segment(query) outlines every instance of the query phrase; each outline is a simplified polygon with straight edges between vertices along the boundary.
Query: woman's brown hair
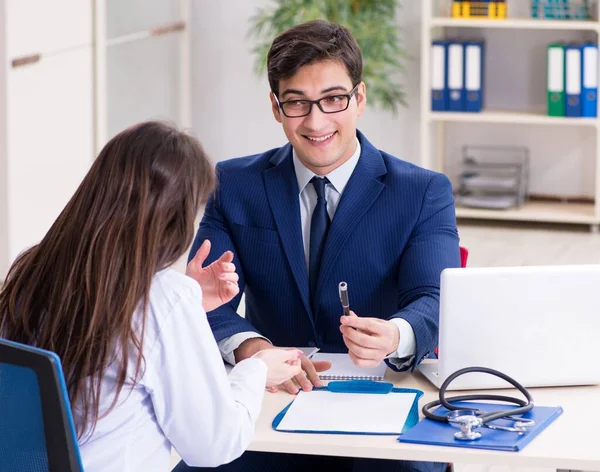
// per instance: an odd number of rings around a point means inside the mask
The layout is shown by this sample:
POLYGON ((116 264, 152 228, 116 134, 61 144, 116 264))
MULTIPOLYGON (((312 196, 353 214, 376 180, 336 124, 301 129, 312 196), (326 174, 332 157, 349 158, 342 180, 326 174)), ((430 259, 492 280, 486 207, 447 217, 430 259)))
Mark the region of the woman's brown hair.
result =
POLYGON ((101 381, 108 365, 118 361, 117 389, 109 411, 114 407, 127 376, 128 359, 136 359, 135 383, 142 374, 145 313, 153 275, 177 261, 193 240, 195 216, 214 188, 215 179, 213 167, 195 138, 161 122, 144 122, 119 133, 107 143, 69 202, 40 243, 20 255, 9 270, 0 297, 0 332, 2 337, 55 352, 61 358, 71 402, 82 414, 77 426, 78 437, 94 429, 98 419, 101 381), (137 308, 143 308, 142 331, 136 331, 132 321, 137 308))

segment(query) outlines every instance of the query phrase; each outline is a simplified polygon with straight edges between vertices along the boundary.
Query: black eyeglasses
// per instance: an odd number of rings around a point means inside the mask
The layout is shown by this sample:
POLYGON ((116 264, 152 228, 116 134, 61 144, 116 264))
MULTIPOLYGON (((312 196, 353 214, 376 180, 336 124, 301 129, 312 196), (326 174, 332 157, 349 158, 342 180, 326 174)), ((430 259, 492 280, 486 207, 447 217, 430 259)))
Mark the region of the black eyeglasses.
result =
POLYGON ((293 99, 280 103, 276 95, 275 98, 279 107, 286 117, 304 117, 311 113, 313 105, 316 104, 323 113, 329 114, 338 113, 344 111, 348 108, 351 98, 355 93, 359 84, 357 84, 348 94, 330 95, 317 100, 299 99, 293 99))

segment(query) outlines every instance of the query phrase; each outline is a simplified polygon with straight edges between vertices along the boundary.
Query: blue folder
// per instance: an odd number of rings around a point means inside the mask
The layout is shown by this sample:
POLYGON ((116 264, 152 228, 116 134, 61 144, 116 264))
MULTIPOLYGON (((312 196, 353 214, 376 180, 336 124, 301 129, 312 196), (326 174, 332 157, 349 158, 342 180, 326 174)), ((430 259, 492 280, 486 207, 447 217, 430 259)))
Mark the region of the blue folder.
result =
MULTIPOLYGON (((523 418, 535 420, 535 425, 531 427, 527 433, 521 434, 514 432, 498 431, 482 427, 476 430, 482 434, 481 438, 471 441, 466 441, 455 439, 453 434, 459 430, 448 424, 428 419, 424 419, 414 427, 398 438, 399 442, 457 447, 462 447, 503 451, 520 451, 533 439, 559 416, 563 411, 561 407, 553 407, 535 406, 529 413, 525 414, 523 418)), ((511 409, 517 407, 503 404, 497 404, 477 403, 477 408, 486 411, 496 411, 500 408, 505 409, 511 409)), ((468 408, 473 408, 474 402, 457 402, 456 405, 468 408)), ((442 406, 435 410, 436 414, 444 414, 448 411, 442 406)), ((498 420, 496 424, 512 426, 510 421, 498 420)))
MULTIPOLYGON (((402 388, 394 388, 392 383, 386 382, 366 380, 353 380, 349 381, 330 381, 327 386, 321 387, 316 387, 312 390, 326 390, 342 394, 349 393, 372 394, 379 394, 384 395, 398 393, 415 393, 415 398, 401 433, 402 434, 417 424, 419 420, 419 413, 418 400, 424 394, 421 390, 402 388)), ((329 434, 376 435, 390 435, 390 433, 357 432, 337 431, 289 430, 276 429, 293 403, 293 401, 288 405, 273 419, 272 428, 281 432, 329 434)))

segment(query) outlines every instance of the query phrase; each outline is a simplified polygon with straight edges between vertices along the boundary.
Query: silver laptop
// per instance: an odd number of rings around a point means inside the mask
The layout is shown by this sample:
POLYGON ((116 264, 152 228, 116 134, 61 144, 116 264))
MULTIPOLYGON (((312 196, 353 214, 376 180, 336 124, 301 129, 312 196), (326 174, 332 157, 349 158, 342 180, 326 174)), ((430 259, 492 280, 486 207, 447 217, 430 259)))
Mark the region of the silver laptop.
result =
MULTIPOLYGON (((543 266, 447 269, 442 272, 441 281, 438 360, 421 362, 419 369, 438 389, 450 374, 463 367, 474 366, 490 367, 511 376, 526 387, 600 384, 600 265, 572 265, 568 266, 543 266)), ((510 387, 506 382, 486 374, 470 373, 460 377, 449 386, 450 390, 510 387)))

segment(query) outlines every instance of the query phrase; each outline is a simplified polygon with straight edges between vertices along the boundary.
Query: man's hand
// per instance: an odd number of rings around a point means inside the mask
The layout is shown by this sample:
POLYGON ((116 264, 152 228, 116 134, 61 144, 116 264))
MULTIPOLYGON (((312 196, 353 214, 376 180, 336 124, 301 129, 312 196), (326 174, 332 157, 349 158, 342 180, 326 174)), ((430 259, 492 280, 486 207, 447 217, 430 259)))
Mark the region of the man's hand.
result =
MULTIPOLYGON (((326 361, 313 362, 305 357, 302 357, 301 362, 302 371, 293 378, 277 386, 266 387, 268 391, 274 393, 280 388, 291 394, 297 394, 300 388, 305 391, 311 391, 314 386, 321 387, 322 383, 319 378, 318 372, 326 371, 331 367, 331 363, 326 361)), ((234 352, 236 363, 242 360, 251 357, 259 351, 266 349, 274 348, 275 347, 263 338, 252 338, 243 342, 234 352)))
POLYGON ((349 350, 349 355, 355 365, 363 367, 376 367, 388 356, 397 350, 400 339, 399 330, 394 322, 387 320, 383 320, 376 318, 362 318, 357 316, 354 312, 350 311, 350 316, 342 316, 340 330, 342 332, 344 341, 349 350))
POLYGON ((203 295, 203 300, 202 304, 205 311, 209 312, 230 301, 239 293, 239 288, 238 283, 239 277, 235 271, 235 266, 232 262, 234 254, 230 251, 226 251, 219 259, 215 261, 207 267, 201 267, 210 252, 211 244, 209 240, 205 240, 198 250, 195 256, 189 263, 186 270, 186 274, 198 282, 202 289, 203 295))

